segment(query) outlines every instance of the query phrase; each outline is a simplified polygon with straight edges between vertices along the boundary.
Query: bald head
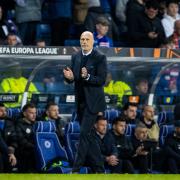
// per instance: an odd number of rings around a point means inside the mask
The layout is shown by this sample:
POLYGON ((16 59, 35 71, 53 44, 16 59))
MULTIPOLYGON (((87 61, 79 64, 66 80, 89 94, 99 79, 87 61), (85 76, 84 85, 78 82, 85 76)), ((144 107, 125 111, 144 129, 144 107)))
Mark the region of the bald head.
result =
POLYGON ((87 53, 93 49, 94 39, 93 35, 90 31, 86 31, 82 33, 80 39, 80 41, 81 47, 84 53, 87 53))
POLYGON ((175 31, 178 35, 179 37, 180 35, 180 20, 176 20, 178 21, 175 21, 175 23, 174 27, 175 31))

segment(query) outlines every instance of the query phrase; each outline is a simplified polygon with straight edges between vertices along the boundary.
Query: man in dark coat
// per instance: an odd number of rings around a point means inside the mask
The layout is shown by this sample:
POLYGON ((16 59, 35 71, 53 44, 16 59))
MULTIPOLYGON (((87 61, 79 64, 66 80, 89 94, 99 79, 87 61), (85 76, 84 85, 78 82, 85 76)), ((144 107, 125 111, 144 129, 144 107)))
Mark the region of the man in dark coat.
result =
POLYGON ((90 31, 86 31, 82 33, 80 38, 81 50, 76 54, 72 56, 71 69, 69 66, 63 70, 65 78, 68 82, 75 82, 75 91, 77 107, 78 119, 80 120, 81 128, 81 134, 90 132, 91 129, 99 112, 103 113, 105 109, 105 99, 103 90, 103 86, 105 82, 106 78, 107 67, 106 57, 93 48, 94 40, 93 35, 90 31))

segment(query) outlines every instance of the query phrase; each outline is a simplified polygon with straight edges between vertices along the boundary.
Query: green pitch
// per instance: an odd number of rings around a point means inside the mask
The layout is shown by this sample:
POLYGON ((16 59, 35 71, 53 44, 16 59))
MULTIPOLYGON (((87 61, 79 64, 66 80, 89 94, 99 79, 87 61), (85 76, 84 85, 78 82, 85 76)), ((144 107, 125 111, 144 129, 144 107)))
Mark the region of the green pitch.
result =
POLYGON ((101 175, 97 174, 89 175, 70 174, 66 175, 54 174, 1 174, 0 177, 1 180, 156 180, 154 179, 161 180, 180 180, 180 175, 140 175, 139 174, 135 175, 125 175, 127 174, 121 175, 112 175, 107 174, 101 175))

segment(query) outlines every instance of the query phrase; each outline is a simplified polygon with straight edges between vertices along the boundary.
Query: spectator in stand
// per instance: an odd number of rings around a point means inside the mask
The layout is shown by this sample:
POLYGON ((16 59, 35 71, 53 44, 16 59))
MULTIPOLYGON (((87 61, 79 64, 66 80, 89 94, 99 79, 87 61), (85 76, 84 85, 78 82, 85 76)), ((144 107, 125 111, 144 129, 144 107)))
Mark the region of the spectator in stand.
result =
POLYGON ((98 17, 96 21, 96 31, 93 33, 94 37, 94 46, 97 47, 113 47, 113 44, 112 39, 107 36, 107 35, 109 28, 109 21, 104 17, 98 17))
POLYGON ((155 113, 154 107, 149 105, 145 105, 142 113, 142 117, 141 117, 139 122, 138 123, 138 124, 142 124, 146 126, 148 131, 148 135, 147 135, 149 140, 154 140, 152 141, 158 142, 159 138, 159 127, 157 123, 154 119, 155 113))
POLYGON ((134 172, 134 168, 131 162, 131 159, 133 155, 134 149, 133 151, 133 146, 130 138, 125 135, 126 123, 126 119, 122 117, 118 117, 113 121, 113 125, 112 134, 115 140, 115 143, 118 150, 118 156, 120 161, 122 161, 122 172, 125 173, 129 173, 133 174, 134 172))
POLYGON ((56 128, 56 132, 59 139, 62 145, 64 145, 64 131, 66 123, 60 116, 59 109, 58 105, 57 104, 53 102, 49 102, 46 107, 46 115, 45 120, 55 121, 56 128))
POLYGON ((180 120, 179 120, 175 122, 174 127, 175 125, 175 130, 173 134, 170 135, 166 138, 164 148, 165 146, 166 157, 168 161, 168 167, 169 173, 174 174, 179 174, 180 172, 180 120))
POLYGON ((35 44, 35 40, 36 34, 37 25, 41 20, 41 0, 15 0, 16 2, 15 9, 16 21, 18 25, 19 33, 20 37, 22 40, 23 45, 33 45, 35 44))
POLYGON ((180 19, 180 14, 178 14, 179 7, 177 6, 179 5, 177 0, 167 0, 166 5, 167 10, 167 14, 165 14, 163 19, 162 20, 162 24, 164 28, 165 34, 167 38, 171 36, 173 33, 174 29, 174 25, 175 21, 180 19))
POLYGON ((19 171, 24 173, 31 172, 35 172, 35 164, 36 166, 35 159, 35 145, 34 138, 35 134, 34 129, 34 124, 36 120, 36 108, 34 104, 27 104, 22 108, 23 117, 17 121, 16 129, 17 133, 17 137, 19 145, 18 151, 19 167, 19 171))
POLYGON ((7 37, 7 45, 12 46, 18 46, 22 45, 21 41, 18 36, 14 33, 9 33, 7 37))
POLYGON ((5 108, 4 104, 0 103, 0 120, 3 125, 0 130, 0 172, 10 172, 12 168, 12 166, 16 165, 16 158, 14 154, 15 154, 15 150, 17 149, 17 138, 16 134, 15 125, 12 119, 8 118, 7 115, 6 106, 5 108))
POLYGON ((58 0, 54 1, 50 0, 44 0, 47 1, 49 13, 51 29, 51 36, 52 40, 51 45, 54 46, 64 46, 64 41, 69 38, 69 31, 71 23, 72 13, 72 0, 58 0))
POLYGON ((118 24, 119 30, 121 33, 126 32, 127 32, 126 17, 126 10, 127 4, 129 0, 116 0, 116 8, 115 12, 118 24))
POLYGON ((176 20, 178 21, 175 21, 174 30, 174 32, 172 36, 171 36, 173 44, 173 47, 177 49, 179 49, 180 47, 180 20, 176 20))
POLYGON ((125 104, 123 108, 123 112, 121 116, 124 116, 126 120, 126 124, 136 124, 137 122, 136 118, 137 114, 137 104, 133 103, 129 103, 129 102, 125 104))
POLYGON ((12 20, 8 19, 10 20, 5 19, 3 7, 2 9, 2 6, 0 6, 0 44, 3 45, 4 45, 6 40, 9 33, 12 33, 17 34, 17 28, 15 24, 14 24, 12 20))
POLYGON ((160 20, 157 16, 159 5, 157 1, 155 0, 149 0, 151 1, 147 1, 145 7, 145 12, 144 12, 134 16, 136 17, 134 19, 128 27, 129 32, 129 37, 131 42, 133 46, 138 47, 146 47, 153 48, 160 47, 161 44, 164 44, 166 40, 164 30, 160 20))
POLYGON ((41 39, 37 39, 39 40, 36 40, 36 46, 41 48, 46 47, 46 43, 45 40, 41 39))
POLYGON ((143 173, 144 174, 149 172, 148 170, 150 158, 149 154, 151 153, 152 149, 154 149, 156 147, 156 143, 149 141, 148 140, 148 131, 147 127, 143 124, 140 124, 136 127, 134 136, 132 138, 132 142, 134 150, 133 161, 134 166, 139 169, 139 173, 143 173))
POLYGON ((118 41, 119 37, 118 27, 117 26, 112 18, 112 17, 109 11, 110 11, 110 5, 108 1, 106 0, 88 0, 88 12, 84 23, 86 31, 87 30, 93 32, 95 31, 95 26, 96 20, 99 16, 103 16, 107 18, 109 22, 109 30, 107 34, 107 36, 113 39, 114 42, 114 40, 118 41))
POLYGON ((144 12, 145 8, 145 0, 130 0, 127 2, 126 9, 126 23, 129 30, 129 26, 130 27, 133 22, 134 24, 134 19, 138 14, 142 14, 144 12))

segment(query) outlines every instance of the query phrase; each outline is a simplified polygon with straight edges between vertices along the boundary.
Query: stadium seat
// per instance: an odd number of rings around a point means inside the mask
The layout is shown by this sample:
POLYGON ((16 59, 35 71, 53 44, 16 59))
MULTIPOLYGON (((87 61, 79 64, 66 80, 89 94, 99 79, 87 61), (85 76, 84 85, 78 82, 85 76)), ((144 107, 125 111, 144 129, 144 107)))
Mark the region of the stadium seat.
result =
POLYGON ((125 129, 125 134, 126 136, 130 136, 134 135, 136 125, 134 124, 127 124, 126 131, 125 129))
POLYGON ((51 173, 70 173, 72 169, 71 169, 69 164, 68 162, 68 158, 67 154, 65 150, 60 143, 56 133, 55 134, 56 129, 54 121, 40 121, 35 124, 35 140, 36 148, 37 164, 37 168, 40 172, 51 173))
POLYGON ((164 146, 165 138, 174 131, 174 125, 164 125, 160 127, 160 132, 159 143, 162 148, 163 144, 164 146))
POLYGON ((159 126, 163 125, 167 123, 172 123, 174 119, 174 115, 172 111, 161 111, 163 112, 159 112, 158 117, 158 118, 157 122, 159 126))
POLYGON ((75 121, 74 122, 70 122, 69 125, 68 123, 65 129, 65 137, 66 145, 66 149, 70 162, 73 164, 75 157, 75 155, 77 151, 78 144, 80 133, 80 127, 79 122, 75 121))
POLYGON ((20 117, 21 115, 21 109, 19 108, 7 108, 7 116, 11 118, 16 119, 20 117))
POLYGON ((5 121, 4 120, 0 120, 0 130, 3 130, 4 128, 5 121))
POLYGON ((108 121, 108 123, 112 123, 114 119, 120 115, 120 112, 118 110, 114 109, 109 109, 105 110, 104 115, 105 117, 108 121))

